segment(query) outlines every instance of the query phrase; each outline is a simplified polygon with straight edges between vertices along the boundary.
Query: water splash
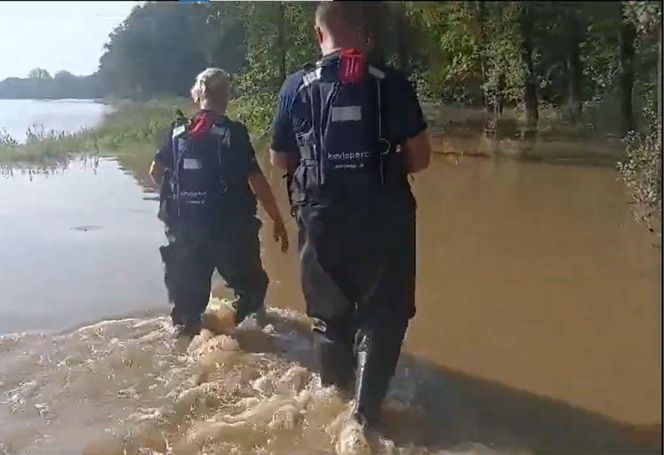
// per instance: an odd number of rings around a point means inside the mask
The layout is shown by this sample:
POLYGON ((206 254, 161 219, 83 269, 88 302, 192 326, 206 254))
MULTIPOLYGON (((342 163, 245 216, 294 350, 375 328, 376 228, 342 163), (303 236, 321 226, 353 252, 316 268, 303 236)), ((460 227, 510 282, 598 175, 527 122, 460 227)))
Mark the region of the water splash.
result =
MULTIPOLYGON (((186 346, 179 345, 170 322, 166 317, 136 318, 102 322, 53 336, 13 335, 0 338, 0 454, 39 453, 46 450, 90 455, 159 454, 333 454, 335 445, 343 446, 344 440, 339 440, 349 405, 333 389, 321 387, 319 378, 309 367, 307 320, 297 313, 271 308, 268 313, 269 325, 263 329, 251 324, 238 328, 233 335, 218 335, 206 330, 186 346)), ((377 435, 370 439, 373 453, 406 454, 434 453, 423 448, 399 447, 393 442, 377 435)), ((396 386, 389 405, 394 409, 408 407, 414 385, 396 386)), ((473 447, 463 453, 487 453, 473 447)), ((407 379, 410 372, 401 372, 407 379)))

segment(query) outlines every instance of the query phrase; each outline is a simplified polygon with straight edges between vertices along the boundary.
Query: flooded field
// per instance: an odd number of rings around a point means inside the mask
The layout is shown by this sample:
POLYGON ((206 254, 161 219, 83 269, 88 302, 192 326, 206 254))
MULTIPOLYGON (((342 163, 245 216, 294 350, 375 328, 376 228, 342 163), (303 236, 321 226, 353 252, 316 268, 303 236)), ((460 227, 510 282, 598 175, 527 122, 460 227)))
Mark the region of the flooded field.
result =
POLYGON ((0 99, 0 132, 4 131, 19 142, 24 142, 27 129, 35 125, 42 126, 46 130, 74 132, 84 128, 90 128, 95 126, 102 120, 104 113, 110 110, 109 105, 86 100, 14 100, 0 99))
MULTIPOLYGON (((376 453, 422 454, 455 453, 624 453, 661 451, 661 277, 660 251, 645 228, 633 222, 624 190, 613 167, 571 160, 540 162, 439 155, 413 185, 418 202, 418 312, 408 332, 404 354, 387 405, 387 421, 372 441, 376 453)), ((297 255, 292 251, 283 256, 264 229, 263 257, 271 282, 268 298, 271 324, 264 331, 249 325, 232 338, 205 333, 189 346, 177 346, 167 318, 158 247, 164 241, 154 193, 144 182, 151 151, 138 158, 75 162, 48 175, 16 172, 0 177, 0 440, 0 454, 119 454, 123 453, 224 454, 331 454, 339 420, 347 405, 334 391, 321 388, 311 365, 308 328, 298 284, 297 255)), ((436 150, 486 150, 482 144, 460 136, 435 143, 436 150)), ((262 163, 286 211, 282 175, 262 163)), ((562 147, 561 156, 584 145, 546 142, 534 148, 562 147)), ((219 285, 214 295, 226 298, 225 289, 219 285)))

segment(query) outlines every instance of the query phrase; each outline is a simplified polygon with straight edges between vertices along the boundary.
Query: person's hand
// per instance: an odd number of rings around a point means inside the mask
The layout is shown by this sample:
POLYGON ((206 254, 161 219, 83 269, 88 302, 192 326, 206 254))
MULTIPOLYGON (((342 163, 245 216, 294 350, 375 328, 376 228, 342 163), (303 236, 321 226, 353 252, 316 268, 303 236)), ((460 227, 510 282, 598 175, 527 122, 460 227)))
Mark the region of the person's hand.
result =
POLYGON ((283 222, 279 221, 274 223, 273 230, 273 237, 275 241, 281 243, 281 249, 283 253, 287 252, 289 247, 288 235, 283 222))

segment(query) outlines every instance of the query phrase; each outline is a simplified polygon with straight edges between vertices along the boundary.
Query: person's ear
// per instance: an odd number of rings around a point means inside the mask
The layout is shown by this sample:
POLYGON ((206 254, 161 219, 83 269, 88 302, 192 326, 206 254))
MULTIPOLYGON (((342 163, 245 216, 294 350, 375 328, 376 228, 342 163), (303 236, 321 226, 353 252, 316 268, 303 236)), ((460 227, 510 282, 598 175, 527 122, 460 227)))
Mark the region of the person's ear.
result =
POLYGON ((315 27, 315 31, 317 39, 319 44, 322 44, 324 39, 324 33, 322 29, 317 25, 315 27))

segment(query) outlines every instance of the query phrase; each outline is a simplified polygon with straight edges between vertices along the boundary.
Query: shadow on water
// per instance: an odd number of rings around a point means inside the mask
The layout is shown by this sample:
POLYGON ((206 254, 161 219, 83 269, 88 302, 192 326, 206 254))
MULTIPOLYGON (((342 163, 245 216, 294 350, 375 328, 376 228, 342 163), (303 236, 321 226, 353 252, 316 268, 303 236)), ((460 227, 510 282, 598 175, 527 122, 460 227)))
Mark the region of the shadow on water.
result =
MULTIPOLYGON (((638 428, 560 401, 541 396, 499 383, 446 368, 409 353, 403 353, 390 391, 378 431, 401 447, 426 447, 427 451, 460 450, 471 448, 465 446, 478 443, 495 450, 520 451, 526 450, 536 453, 581 453, 586 454, 615 453, 661 453, 661 426, 654 425, 643 428, 638 428)), ((251 353, 271 353, 299 363, 310 371, 315 371, 311 350, 294 350, 275 344, 274 337, 259 331, 238 332, 237 341, 243 351, 251 353)), ((291 319, 275 318, 270 321, 278 333, 295 333, 310 341, 310 331, 306 322, 291 319)))

